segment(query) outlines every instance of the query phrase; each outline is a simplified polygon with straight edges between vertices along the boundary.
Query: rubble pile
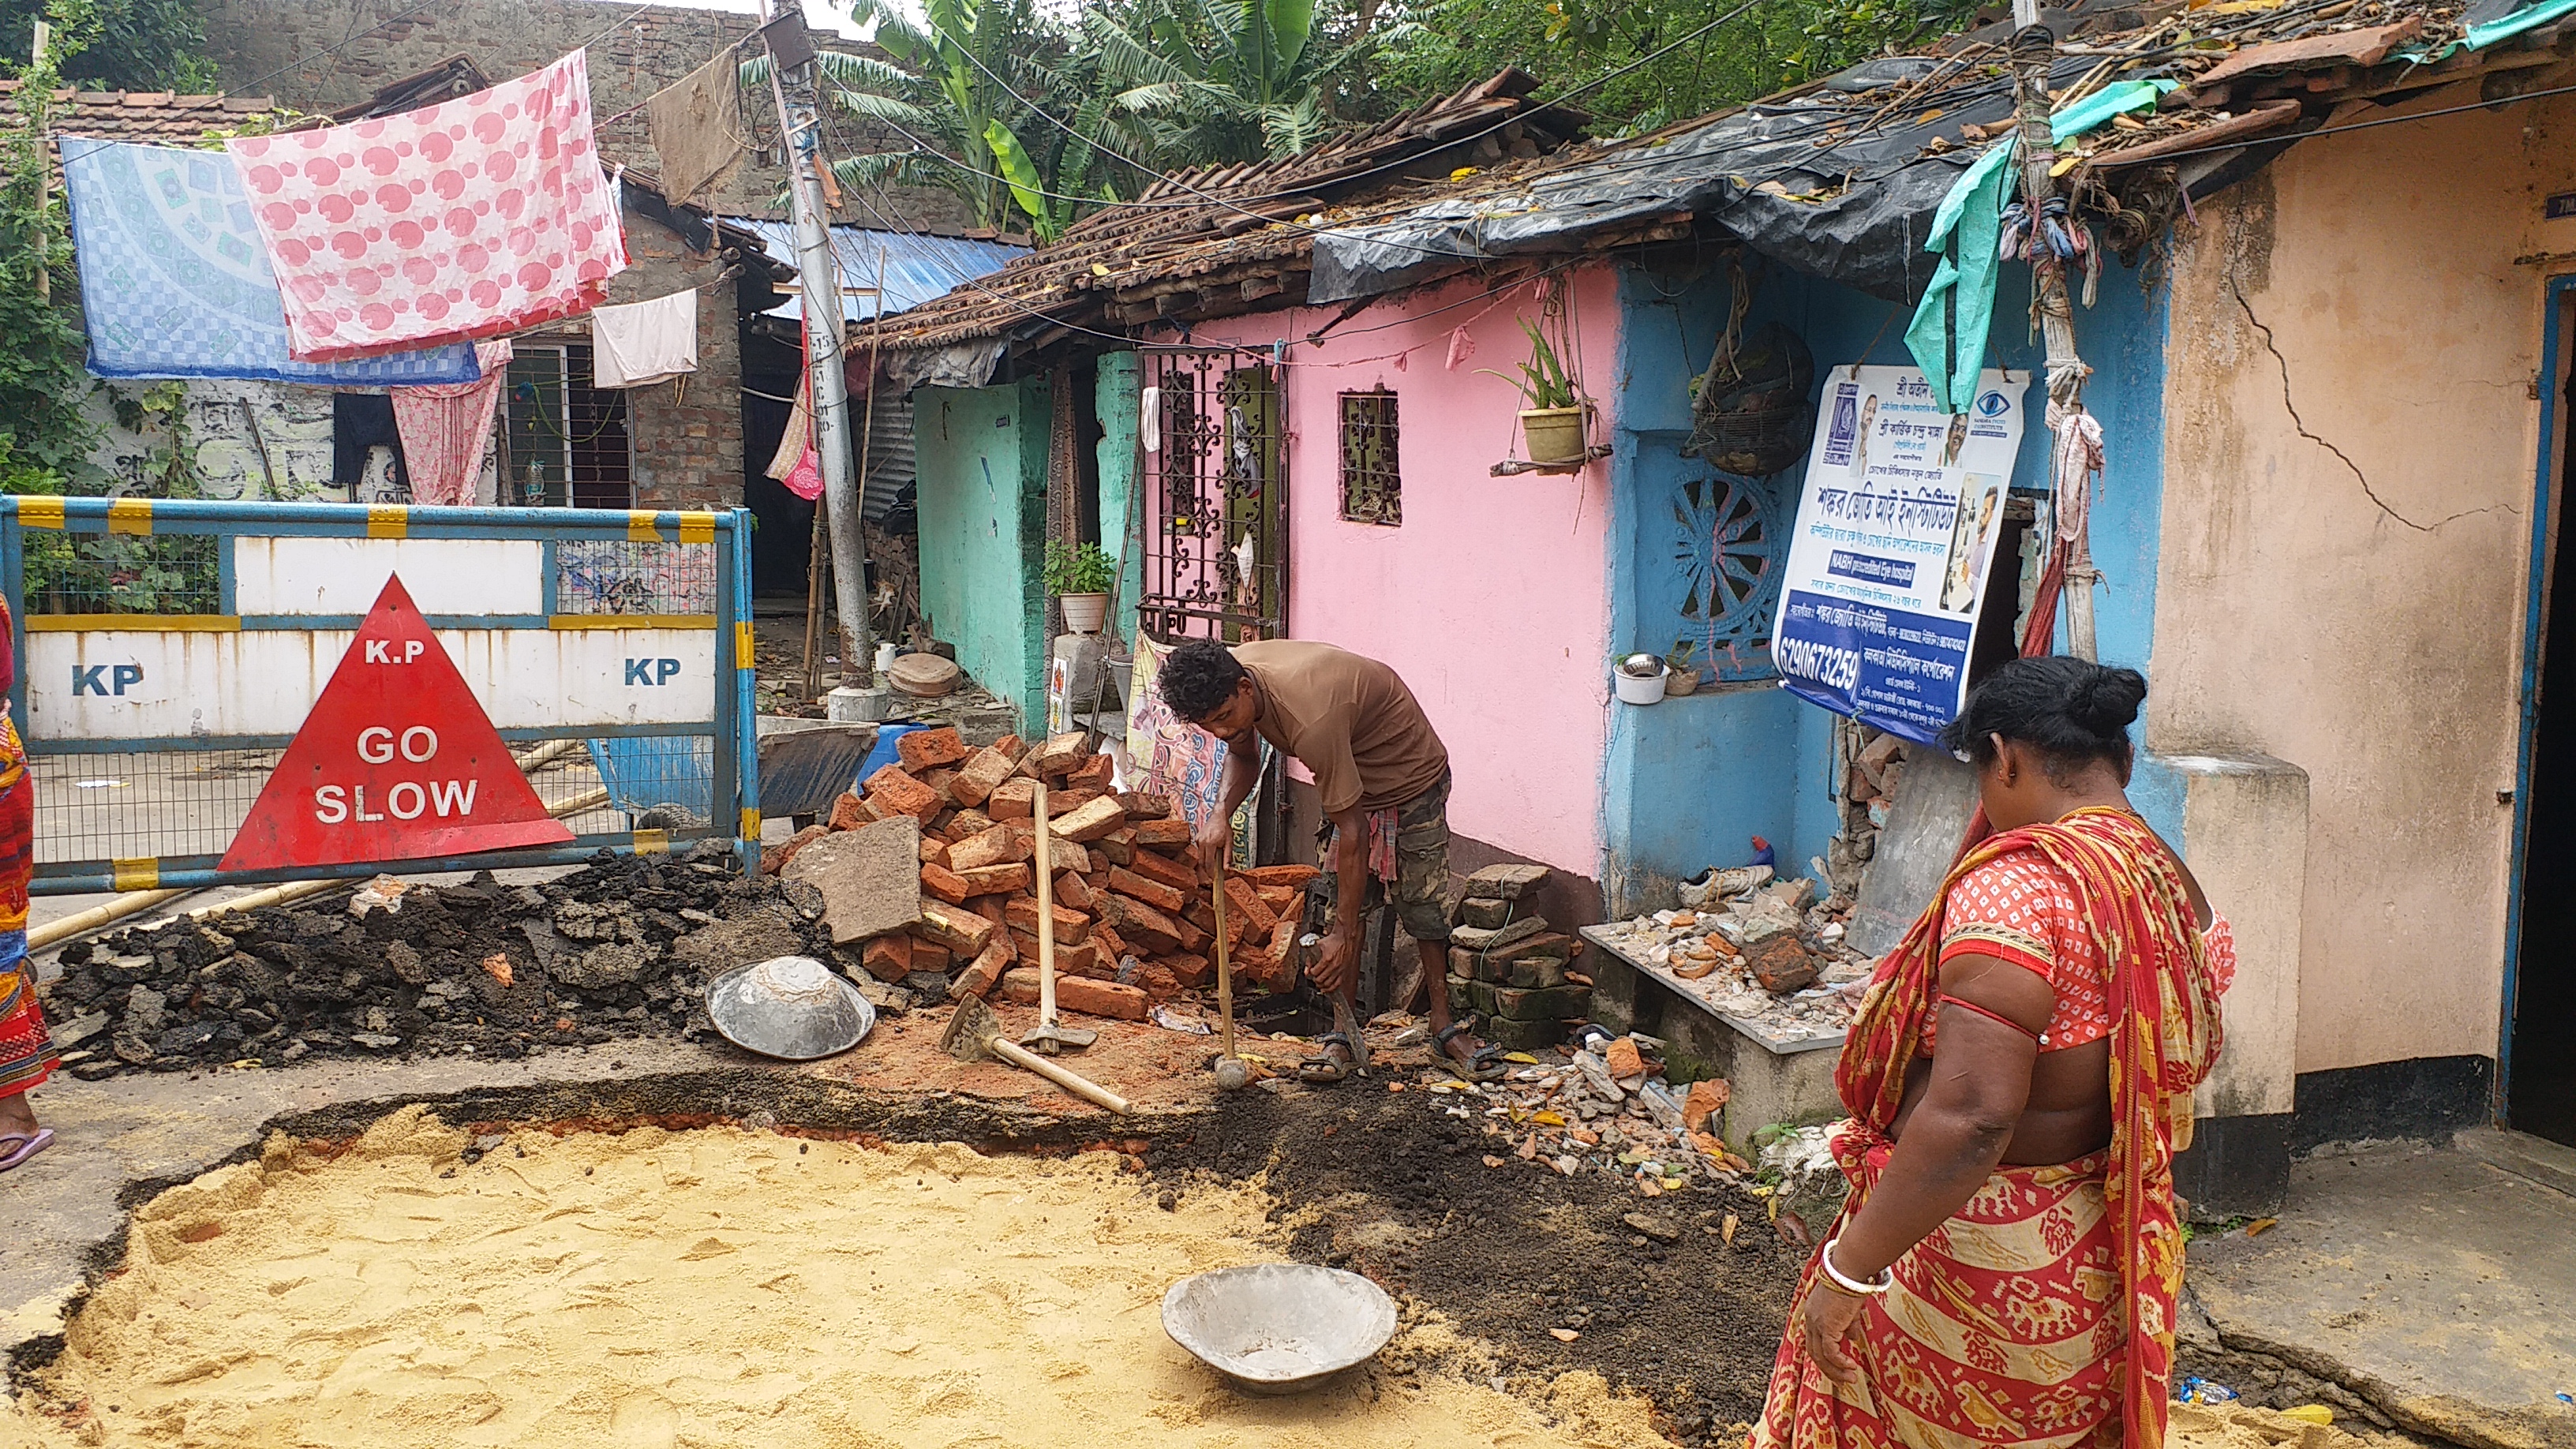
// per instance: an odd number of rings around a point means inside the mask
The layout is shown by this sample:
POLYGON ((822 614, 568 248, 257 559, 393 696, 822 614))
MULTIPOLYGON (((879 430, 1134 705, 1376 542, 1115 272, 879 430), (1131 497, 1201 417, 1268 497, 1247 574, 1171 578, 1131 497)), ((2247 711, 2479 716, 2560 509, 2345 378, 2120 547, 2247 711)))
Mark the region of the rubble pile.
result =
POLYGON ((1529 1058, 1500 1081, 1481 1085, 1444 1077, 1436 1066, 1423 1090, 1455 1100, 1446 1109, 1451 1116, 1483 1119, 1483 1136, 1499 1140, 1485 1163, 1498 1168, 1514 1158, 1547 1166, 1568 1178, 1588 1169, 1630 1179, 1648 1197, 1680 1189, 1695 1178, 1732 1180, 1751 1166, 1722 1144, 1722 1113, 1731 1094, 1728 1081, 1712 1078, 1677 1087, 1663 1080, 1664 1065, 1650 1055, 1661 1043, 1638 1035, 1614 1036, 1590 1027, 1559 1063, 1529 1058))
MULTIPOLYGON (((1190 852, 1192 829, 1165 797, 1113 790, 1113 763, 1078 730, 1030 746, 1013 735, 977 750, 952 727, 909 732, 896 742, 897 758, 838 799, 829 819, 764 852, 762 869, 821 893, 828 953, 882 1010, 998 992, 1023 1004, 1038 1000, 1035 795, 1045 784, 1058 1004, 1066 1011, 1144 1021, 1156 1003, 1211 983, 1217 919, 1209 888, 1190 852)), ((1297 936, 1314 867, 1284 864, 1228 874, 1224 922, 1235 979, 1243 987, 1283 993, 1295 986, 1297 936)))
POLYGON ((1592 982, 1569 969, 1584 943, 1552 929, 1539 907, 1537 896, 1549 879, 1549 870, 1537 865, 1501 864, 1483 868, 1468 879, 1465 896, 1454 913, 1447 987, 1451 1010, 1480 1016, 1485 1037, 1508 1050, 1527 1052, 1564 1042, 1571 1026, 1589 1016, 1592 982))
POLYGON ((1771 1036, 1791 1039, 1843 1032, 1851 1021, 1854 999, 1848 988, 1868 978, 1871 960, 1847 944, 1841 906, 1815 903, 1812 879, 1776 880, 1771 866, 1759 865, 1713 872, 1705 881, 1681 887, 1683 906, 1604 927, 1603 937, 1619 953, 1668 971, 1725 1016, 1756 1022, 1771 1036))
POLYGON ((740 876, 722 844, 708 843, 684 859, 602 856, 597 863, 542 885, 504 886, 486 871, 452 887, 375 881, 352 900, 178 919, 63 948, 61 975, 41 992, 66 1069, 81 1080, 237 1064, 276 1066, 312 1057, 478 1053, 514 1059, 534 1048, 644 1036, 692 1037, 709 1029, 700 1000, 706 979, 737 964, 821 946, 821 902, 806 891, 740 876))

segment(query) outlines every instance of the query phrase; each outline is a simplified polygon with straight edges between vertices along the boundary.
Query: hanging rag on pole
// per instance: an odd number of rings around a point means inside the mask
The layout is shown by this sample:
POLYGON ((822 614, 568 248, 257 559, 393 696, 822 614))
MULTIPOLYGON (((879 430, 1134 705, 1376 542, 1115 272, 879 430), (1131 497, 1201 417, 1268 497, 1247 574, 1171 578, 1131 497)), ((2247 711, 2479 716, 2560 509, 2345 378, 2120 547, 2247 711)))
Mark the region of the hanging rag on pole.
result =
MULTIPOLYGON (((2048 84, 2056 47, 2052 31, 2037 23, 2037 7, 2029 0, 2018 0, 2015 17, 2023 22, 2009 45, 2017 97, 2024 214, 2018 229, 2036 281, 2033 307, 2044 337, 2048 421, 2053 432, 2052 509, 2056 521, 2040 593, 2031 610, 2035 621, 2044 604, 2053 613, 2056 601, 2051 575, 2063 589, 2070 653, 2089 660, 2098 659, 2092 591, 2100 576, 2089 553, 2089 508, 2093 481, 2103 457, 2101 428, 2082 406, 2083 385, 2090 372, 2077 350, 2067 278, 2067 266, 2097 247, 2056 191, 2054 130, 2048 84)), ((2050 638, 2025 636, 2023 652, 2046 652, 2050 638)))

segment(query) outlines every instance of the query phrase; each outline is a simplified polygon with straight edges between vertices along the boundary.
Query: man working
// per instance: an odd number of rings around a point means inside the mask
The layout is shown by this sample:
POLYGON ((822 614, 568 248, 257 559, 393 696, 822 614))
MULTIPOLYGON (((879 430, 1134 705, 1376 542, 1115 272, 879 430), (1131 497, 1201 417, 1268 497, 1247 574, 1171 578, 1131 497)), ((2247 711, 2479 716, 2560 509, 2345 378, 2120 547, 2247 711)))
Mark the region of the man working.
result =
POLYGON ((1445 988, 1448 925, 1443 897, 1447 882, 1449 763, 1445 748, 1408 688, 1389 666, 1326 644, 1276 639, 1228 647, 1195 639, 1176 648, 1161 666, 1158 689, 1176 715, 1227 742, 1221 808, 1199 822, 1196 849, 1211 870, 1229 846, 1232 814, 1254 787, 1260 761, 1255 735, 1302 762, 1315 779, 1325 816, 1323 873, 1310 888, 1310 900, 1329 913, 1322 939, 1306 974, 1334 1003, 1336 1030, 1322 1038, 1323 1053, 1299 1066, 1301 1080, 1336 1083, 1366 1066, 1365 1045, 1356 1011, 1357 960, 1362 918, 1392 888, 1401 921, 1420 952, 1434 1039, 1464 1075, 1481 1081, 1500 1077, 1499 1053, 1452 1020, 1445 988))

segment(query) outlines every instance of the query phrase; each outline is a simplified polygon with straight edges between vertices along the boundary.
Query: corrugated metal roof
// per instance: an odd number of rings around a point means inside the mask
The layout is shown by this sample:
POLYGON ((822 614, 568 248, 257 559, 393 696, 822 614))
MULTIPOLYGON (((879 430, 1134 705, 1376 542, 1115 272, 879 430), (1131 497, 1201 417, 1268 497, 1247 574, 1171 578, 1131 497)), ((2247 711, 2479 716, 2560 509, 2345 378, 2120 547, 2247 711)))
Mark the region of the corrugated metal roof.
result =
POLYGON ((865 439, 867 461, 863 484, 863 516, 871 523, 881 522, 894 505, 901 490, 915 482, 914 409, 910 391, 892 387, 880 387, 872 393, 871 419, 863 421, 872 429, 865 439))
MULTIPOLYGON (((1030 253, 1030 248, 993 241, 933 236, 837 224, 830 230, 846 287, 874 287, 882 260, 885 313, 900 312, 947 293, 971 279, 989 274, 1030 253)), ((761 234, 767 254, 792 266, 797 262, 792 221, 727 217, 730 222, 761 234)), ((848 320, 857 321, 876 315, 879 299, 856 294, 843 299, 848 320)), ((801 319, 802 296, 786 296, 771 314, 801 319)))

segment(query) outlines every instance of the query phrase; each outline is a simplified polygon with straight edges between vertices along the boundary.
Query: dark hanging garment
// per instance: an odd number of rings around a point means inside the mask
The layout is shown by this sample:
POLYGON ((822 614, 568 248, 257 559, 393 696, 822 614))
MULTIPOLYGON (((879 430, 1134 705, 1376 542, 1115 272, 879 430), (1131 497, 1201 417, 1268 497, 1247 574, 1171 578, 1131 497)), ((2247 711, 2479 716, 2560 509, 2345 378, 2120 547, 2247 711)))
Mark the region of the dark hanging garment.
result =
POLYGON ((392 449, 392 477, 397 486, 408 494, 407 468, 391 401, 386 394, 334 393, 334 445, 333 486, 349 490, 352 501, 364 476, 370 448, 381 445, 392 449))

